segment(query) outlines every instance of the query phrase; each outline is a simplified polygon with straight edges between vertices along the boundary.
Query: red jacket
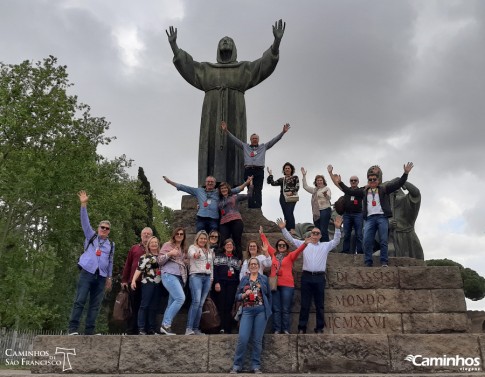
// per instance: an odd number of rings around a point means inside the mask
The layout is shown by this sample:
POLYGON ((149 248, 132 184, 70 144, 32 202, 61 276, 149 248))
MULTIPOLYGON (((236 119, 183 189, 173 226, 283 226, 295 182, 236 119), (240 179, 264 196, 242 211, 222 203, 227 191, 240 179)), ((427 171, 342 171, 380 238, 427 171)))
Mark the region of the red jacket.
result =
MULTIPOLYGON (((140 257, 145 254, 145 249, 141 243, 132 246, 129 251, 127 257, 123 270, 122 275, 122 283, 130 284, 137 268, 140 257)), ((139 282, 141 279, 141 274, 138 280, 139 282)))
MULTIPOLYGON (((278 276, 277 285, 280 286, 290 287, 294 287, 294 279, 292 271, 293 269, 293 264, 300 254, 307 246, 304 242, 299 248, 289 253, 282 259, 281 266, 278 272, 278 276)), ((265 235, 261 232, 261 239, 263 243, 268 245, 268 251, 272 259, 272 263, 270 277, 276 276, 276 271, 279 263, 275 256, 276 251, 269 243, 265 235)))

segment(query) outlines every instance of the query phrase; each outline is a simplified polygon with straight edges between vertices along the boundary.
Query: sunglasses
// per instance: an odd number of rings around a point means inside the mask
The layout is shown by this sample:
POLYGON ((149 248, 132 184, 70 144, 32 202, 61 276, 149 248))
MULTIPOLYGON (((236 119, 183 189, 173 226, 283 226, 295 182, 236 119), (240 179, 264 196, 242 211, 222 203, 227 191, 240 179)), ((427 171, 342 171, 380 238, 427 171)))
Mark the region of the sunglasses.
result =
POLYGON ((184 233, 180 232, 176 233, 176 236, 184 236, 184 233))
POLYGON ((358 180, 356 179, 350 179, 350 182, 358 182, 358 180))
POLYGON ((311 234, 314 235, 320 235, 321 233, 322 232, 312 231, 311 234))
POLYGON ((100 226, 99 228, 103 230, 110 230, 110 227, 104 226, 100 226))
POLYGON ((370 178, 369 177, 368 182, 376 182, 377 180, 377 178, 370 178))
POLYGON ((277 247, 285 247, 286 249, 287 245, 283 243, 279 244, 277 244, 277 247))
POLYGON ((213 238, 217 239, 220 237, 215 235, 210 235, 209 238, 213 238))

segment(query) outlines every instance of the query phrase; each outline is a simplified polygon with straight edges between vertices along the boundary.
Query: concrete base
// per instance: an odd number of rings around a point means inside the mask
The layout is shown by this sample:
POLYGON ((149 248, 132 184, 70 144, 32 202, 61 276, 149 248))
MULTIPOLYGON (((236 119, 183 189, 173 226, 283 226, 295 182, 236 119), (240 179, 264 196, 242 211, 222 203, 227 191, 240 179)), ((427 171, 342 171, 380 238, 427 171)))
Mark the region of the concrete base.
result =
MULTIPOLYGON (((261 369, 266 373, 277 374, 299 374, 303 373, 322 374, 370 373, 393 374, 415 373, 422 374, 432 373, 481 374, 485 367, 485 334, 428 334, 374 335, 369 334, 321 335, 265 335, 261 369)), ((180 374, 225 373, 230 369, 238 335, 211 335, 206 336, 37 336, 34 341, 34 350, 38 353, 33 359, 32 373, 123 374, 180 374)))

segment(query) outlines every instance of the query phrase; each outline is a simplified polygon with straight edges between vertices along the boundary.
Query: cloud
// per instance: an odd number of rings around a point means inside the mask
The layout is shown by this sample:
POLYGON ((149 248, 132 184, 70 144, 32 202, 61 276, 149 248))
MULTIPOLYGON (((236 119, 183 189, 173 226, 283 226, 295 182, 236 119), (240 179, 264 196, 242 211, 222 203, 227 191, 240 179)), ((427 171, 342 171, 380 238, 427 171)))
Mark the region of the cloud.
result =
MULTIPOLYGON (((180 194, 162 181, 162 175, 190 185, 196 185, 199 125, 204 94, 187 84, 175 69, 165 30, 172 25, 178 28, 178 44, 199 61, 215 62, 217 41, 225 34, 233 37, 237 46, 239 60, 255 60, 273 43, 272 26, 280 17, 287 23, 276 70, 266 81, 246 92, 248 133, 257 132, 263 142, 275 136, 287 121, 292 125, 290 132, 267 154, 266 162, 276 173, 286 161, 306 168, 310 177, 325 172, 327 164, 332 163, 345 180, 355 173, 363 182, 367 168, 375 163, 381 165, 386 179, 401 176, 404 162, 412 161, 416 164, 409 178, 421 191, 423 200, 416 226, 426 258, 450 258, 485 275, 483 256, 485 233, 484 206, 482 196, 485 105, 484 44, 485 1, 398 1, 307 0, 303 2, 280 0, 232 2, 222 1, 114 1, 74 0, 25 1, 5 0, 0 3, 0 55, 3 62, 17 63, 25 59, 38 60, 50 54, 58 56, 60 64, 66 64, 74 86, 71 90, 92 107, 93 114, 106 117, 111 123, 110 133, 119 138, 100 152, 112 156, 124 153, 135 160, 134 176, 139 165, 143 167, 158 198, 166 205, 180 208, 180 194)), ((276 188, 265 186, 263 192, 263 212, 270 220, 281 216, 276 188)), ((311 218, 310 198, 303 193, 295 211, 297 222, 308 222, 311 218)), ((330 184, 334 201, 342 194, 330 184)))

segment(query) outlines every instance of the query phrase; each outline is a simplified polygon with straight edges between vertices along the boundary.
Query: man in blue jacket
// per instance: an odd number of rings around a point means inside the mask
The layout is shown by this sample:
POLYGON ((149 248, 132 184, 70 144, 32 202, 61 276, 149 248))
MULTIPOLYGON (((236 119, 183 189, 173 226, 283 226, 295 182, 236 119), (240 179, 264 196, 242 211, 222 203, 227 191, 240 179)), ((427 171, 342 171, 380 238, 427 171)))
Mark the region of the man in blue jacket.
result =
POLYGON ((93 335, 96 321, 104 294, 104 290, 110 291, 112 286, 112 278, 114 247, 114 243, 108 240, 111 226, 109 220, 104 220, 99 223, 97 234, 91 227, 87 210, 87 203, 89 198, 85 191, 80 191, 78 194, 81 205, 81 223, 85 235, 84 252, 79 259, 78 264, 80 271, 76 295, 69 323, 69 335, 79 335, 78 331, 81 316, 89 294, 89 304, 86 317, 85 326, 85 335, 93 335))

